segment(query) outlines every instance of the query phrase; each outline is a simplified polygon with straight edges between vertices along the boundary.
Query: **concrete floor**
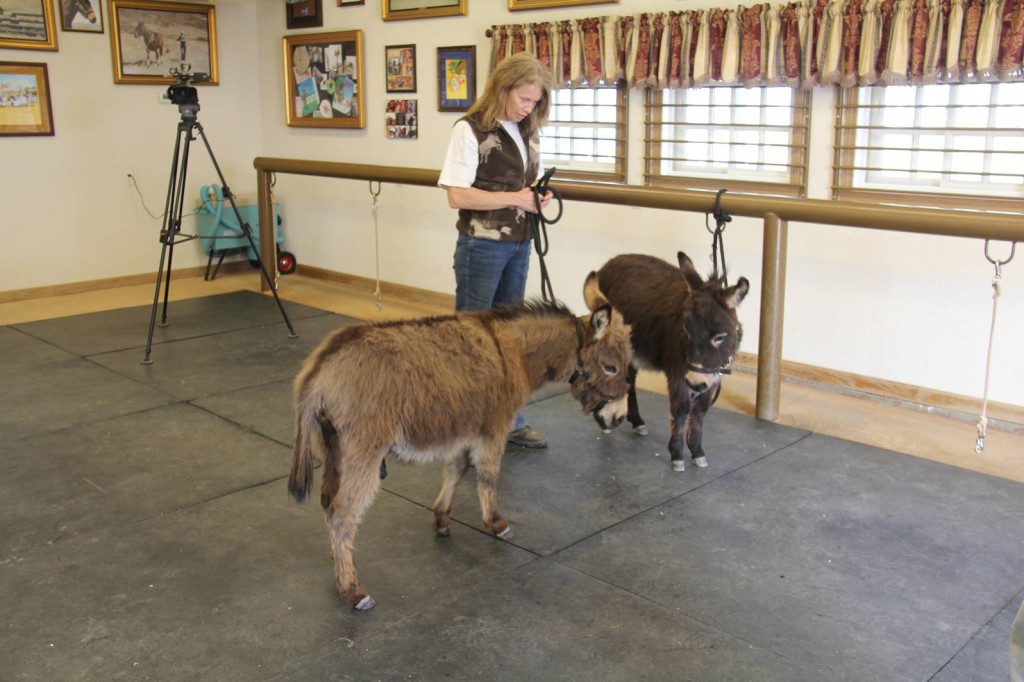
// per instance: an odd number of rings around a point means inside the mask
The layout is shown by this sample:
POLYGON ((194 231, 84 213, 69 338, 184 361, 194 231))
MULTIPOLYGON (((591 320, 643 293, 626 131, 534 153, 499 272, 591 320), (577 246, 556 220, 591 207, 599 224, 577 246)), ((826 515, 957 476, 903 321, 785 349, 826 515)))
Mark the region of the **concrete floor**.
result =
POLYGON ((537 396, 525 411, 552 442, 547 451, 508 450, 500 483, 500 507, 516 528, 510 543, 484 533, 471 480, 458 490, 451 538, 434 538, 429 507, 441 482, 437 467, 393 467, 355 542, 361 579, 379 603, 370 613, 354 613, 336 594, 318 504, 295 505, 285 492, 291 441, 290 379, 307 353, 331 330, 354 319, 305 305, 285 303, 300 338, 290 340, 273 300, 246 290, 171 303, 168 328, 157 330, 152 365, 141 365, 150 309, 147 305, 0 326, 0 604, 5 605, 0 650, 0 680, 918 680, 1006 682, 1010 623, 1024 595, 1024 484, 715 408, 707 419, 708 469, 673 473, 666 458, 666 398, 651 391, 640 396, 651 434, 642 439, 625 430, 603 435, 558 386, 537 396))

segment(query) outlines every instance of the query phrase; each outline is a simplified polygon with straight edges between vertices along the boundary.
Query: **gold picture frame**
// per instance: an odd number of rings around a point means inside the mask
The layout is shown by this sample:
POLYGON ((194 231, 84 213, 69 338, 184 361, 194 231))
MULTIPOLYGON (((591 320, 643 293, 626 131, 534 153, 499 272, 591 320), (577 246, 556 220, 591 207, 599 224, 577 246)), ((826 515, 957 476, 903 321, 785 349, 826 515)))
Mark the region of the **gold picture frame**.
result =
POLYGON ((508 10, 515 11, 541 9, 585 5, 618 3, 620 0, 508 0, 508 10))
POLYGON ((219 85, 217 49, 216 14, 214 5, 143 0, 109 0, 108 7, 114 75, 114 82, 118 84, 171 84, 177 81, 169 69, 208 75, 210 79, 196 83, 219 85))
POLYGON ((365 128, 363 31, 357 30, 336 32, 284 36, 283 42, 283 60, 285 72, 285 108, 287 125, 294 127, 333 128, 365 128))
POLYGON ((382 0, 382 20, 389 21, 426 18, 467 15, 468 11, 468 0, 382 0))
POLYGON ((53 4, 53 0, 31 0, 26 10, 25 3, 20 3, 22 9, 16 10, 12 6, 7 7, 3 17, 5 21, 0 23, 0 48, 46 50, 54 51, 58 50, 53 4))
POLYGON ((6 94, 0 101, 0 136, 54 136, 54 131, 47 65, 42 63, 5 62, 0 62, 0 90, 6 94))

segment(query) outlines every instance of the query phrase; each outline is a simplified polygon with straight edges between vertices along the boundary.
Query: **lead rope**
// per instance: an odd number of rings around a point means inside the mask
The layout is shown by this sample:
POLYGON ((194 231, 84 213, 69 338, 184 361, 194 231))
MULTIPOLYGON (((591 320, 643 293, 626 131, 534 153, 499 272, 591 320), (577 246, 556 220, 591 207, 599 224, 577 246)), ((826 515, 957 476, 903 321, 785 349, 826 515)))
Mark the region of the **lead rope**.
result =
MULTIPOLYGON (((373 216, 374 224, 375 250, 376 272, 376 286, 375 291, 376 307, 377 311, 382 311, 382 299, 379 258, 379 238, 378 215, 378 197, 381 191, 381 182, 377 180, 377 188, 375 193, 373 186, 374 180, 369 182, 369 190, 373 200, 371 211, 373 216)), ((380 477, 382 478, 387 474, 385 473, 380 477)))
POLYGON ((727 271, 725 256, 724 237, 725 226, 733 219, 730 215, 724 211, 721 205, 721 197, 727 190, 721 189, 717 192, 713 214, 717 226, 712 230, 708 222, 708 214, 705 215, 707 231, 713 235, 712 253, 714 277, 723 288, 728 286, 727 271), (721 264, 721 270, 719 266, 719 260, 721 264))
POLYGON ((541 286, 541 295, 543 300, 550 303, 555 303, 554 294, 545 260, 549 246, 546 228, 547 225, 557 223, 562 215, 563 206, 561 196, 555 188, 549 187, 550 180, 557 168, 549 168, 533 187, 534 198, 536 213, 530 215, 532 226, 534 249, 537 253, 540 268, 541 286), (558 214, 552 219, 545 218, 541 210, 541 199, 547 192, 551 192, 558 206, 558 214))
POLYGON ((1011 243, 1010 255, 1004 260, 993 259, 989 253, 989 240, 986 240, 984 254, 987 260, 994 265, 995 273, 992 280, 993 300, 992 315, 987 355, 981 414, 977 427, 978 435, 974 449, 977 454, 984 452, 987 426, 987 410, 989 385, 993 348, 994 336, 999 298, 1001 294, 1001 266, 1010 262, 1014 256, 1015 248, 1015 242, 1011 243))

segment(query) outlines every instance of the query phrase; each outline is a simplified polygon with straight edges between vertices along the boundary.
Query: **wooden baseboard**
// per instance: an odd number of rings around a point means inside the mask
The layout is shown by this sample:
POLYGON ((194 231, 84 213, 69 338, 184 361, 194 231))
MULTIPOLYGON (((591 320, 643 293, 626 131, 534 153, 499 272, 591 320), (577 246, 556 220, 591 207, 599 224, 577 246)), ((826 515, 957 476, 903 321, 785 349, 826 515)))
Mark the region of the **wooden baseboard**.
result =
MULTIPOLYGON (((56 285, 16 290, 0 291, 0 303, 5 303, 59 296, 93 292, 103 290, 148 284, 155 285, 155 272, 56 285)), ((217 274, 227 274, 250 271, 252 266, 246 261, 223 262, 217 274)), ((172 279, 182 277, 186 278, 204 276, 206 269, 205 265, 185 268, 175 269, 171 273, 172 279)))
MULTIPOLYGON (((980 415, 981 399, 936 390, 927 388, 784 360, 782 364, 783 380, 816 387, 824 390, 888 402, 929 412, 934 412, 972 421, 976 421, 980 415)), ((1024 428, 1024 407, 1009 404, 989 401, 987 411, 988 419, 996 425, 1007 430, 1016 431, 1024 428)), ((736 356, 735 370, 757 374, 757 355, 742 352, 736 356)))
MULTIPOLYGON (((381 292, 390 296, 413 302, 454 311, 455 307, 455 299, 454 295, 381 281, 381 292)), ((377 284, 376 280, 306 265, 299 264, 297 272, 305 277, 333 282, 370 292, 375 291, 377 284)))

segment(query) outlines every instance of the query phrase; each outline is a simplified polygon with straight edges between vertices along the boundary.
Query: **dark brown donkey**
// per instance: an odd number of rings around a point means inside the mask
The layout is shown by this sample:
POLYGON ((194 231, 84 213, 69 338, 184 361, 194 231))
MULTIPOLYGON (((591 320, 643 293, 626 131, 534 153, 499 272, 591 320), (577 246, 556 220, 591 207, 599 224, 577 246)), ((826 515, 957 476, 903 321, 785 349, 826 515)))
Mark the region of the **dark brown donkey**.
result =
POLYGON ((690 259, 684 253, 678 252, 678 267, 653 256, 634 254, 615 256, 596 273, 603 292, 632 328, 634 366, 631 371, 627 418, 639 435, 647 435, 647 429, 639 413, 635 390, 636 367, 662 371, 666 374, 669 395, 671 436, 668 444, 673 468, 678 471, 685 470, 684 443, 688 446, 694 463, 699 467, 707 467, 707 461, 702 445, 703 420, 720 386, 721 374, 728 370, 742 338, 742 329, 735 310, 749 291, 749 280, 741 277, 734 286, 726 287, 716 278, 705 281, 696 271, 690 259))
POLYGON ((380 487, 383 460, 388 453, 405 463, 446 462, 442 488, 433 506, 435 533, 448 536, 455 488, 472 462, 476 469, 477 489, 486 527, 503 540, 511 537, 511 525, 498 513, 496 485, 507 436, 517 410, 525 404, 533 391, 550 381, 569 381, 571 393, 606 429, 624 420, 631 357, 629 329, 590 279, 584 293, 592 315, 584 324, 562 305, 533 302, 522 306, 406 321, 346 327, 333 333, 310 355, 295 380, 297 430, 288 490, 301 503, 312 489, 314 451, 324 462, 320 503, 325 511, 338 591, 358 610, 371 609, 375 602, 359 584, 352 554, 357 525, 380 487))

